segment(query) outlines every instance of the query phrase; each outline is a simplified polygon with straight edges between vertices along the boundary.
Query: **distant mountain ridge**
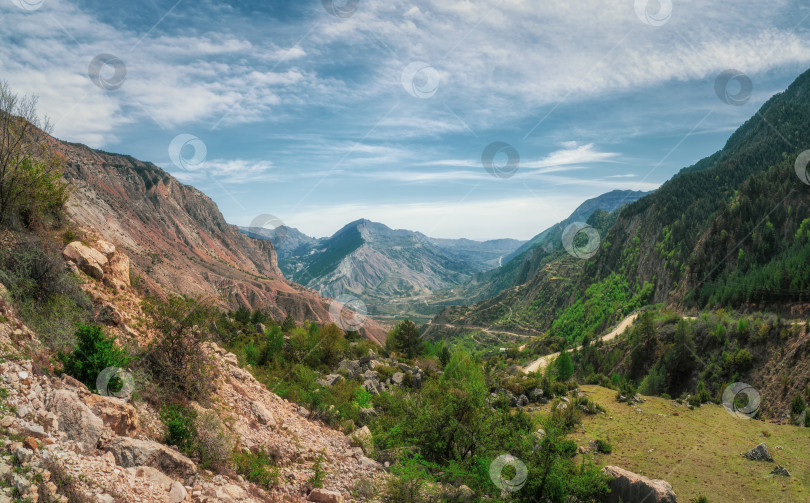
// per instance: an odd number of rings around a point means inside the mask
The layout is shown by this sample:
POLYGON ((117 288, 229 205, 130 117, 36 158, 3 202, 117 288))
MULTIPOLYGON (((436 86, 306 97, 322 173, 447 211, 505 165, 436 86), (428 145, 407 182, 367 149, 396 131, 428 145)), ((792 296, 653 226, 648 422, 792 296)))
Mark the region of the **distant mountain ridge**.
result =
POLYGON ((287 227, 272 229, 240 228, 244 234, 258 239, 271 241, 279 255, 279 266, 286 277, 333 298, 343 295, 355 295, 364 300, 375 313, 395 313, 389 309, 393 300, 405 302, 426 298, 437 289, 465 283, 475 274, 498 266, 504 257, 523 244, 520 240, 502 239, 481 242, 464 239, 440 239, 428 237, 419 232, 392 228, 363 218, 346 225, 330 237, 316 239, 305 235, 296 229, 287 227))

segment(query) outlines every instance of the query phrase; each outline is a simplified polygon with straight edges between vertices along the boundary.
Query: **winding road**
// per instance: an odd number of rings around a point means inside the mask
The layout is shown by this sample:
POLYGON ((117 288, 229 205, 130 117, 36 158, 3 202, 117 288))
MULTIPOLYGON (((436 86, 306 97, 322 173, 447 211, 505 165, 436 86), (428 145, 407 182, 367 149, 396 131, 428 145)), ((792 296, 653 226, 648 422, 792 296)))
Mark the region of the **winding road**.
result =
MULTIPOLYGON (((625 318, 612 330, 599 339, 603 341, 609 341, 615 338, 634 322, 637 318, 639 313, 635 312, 625 318)), ((525 373, 532 373, 544 368, 552 361, 560 355, 560 351, 555 353, 543 356, 532 362, 521 370, 525 373)), ((578 350, 583 347, 579 345, 576 349, 578 350)), ((573 348, 567 351, 572 352, 573 348)))

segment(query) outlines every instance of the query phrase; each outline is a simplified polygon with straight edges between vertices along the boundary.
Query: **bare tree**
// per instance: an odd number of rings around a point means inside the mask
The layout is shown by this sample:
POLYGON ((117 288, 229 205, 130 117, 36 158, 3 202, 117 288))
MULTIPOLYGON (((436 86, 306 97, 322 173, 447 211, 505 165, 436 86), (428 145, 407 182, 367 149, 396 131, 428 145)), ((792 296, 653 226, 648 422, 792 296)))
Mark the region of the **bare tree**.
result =
POLYGON ((58 158, 54 156, 50 147, 48 135, 52 128, 47 118, 40 119, 37 113, 37 97, 27 95, 21 96, 11 90, 7 82, 0 80, 0 223, 6 223, 21 210, 32 214, 41 209, 63 206, 67 199, 66 187, 61 181, 61 167, 58 158))

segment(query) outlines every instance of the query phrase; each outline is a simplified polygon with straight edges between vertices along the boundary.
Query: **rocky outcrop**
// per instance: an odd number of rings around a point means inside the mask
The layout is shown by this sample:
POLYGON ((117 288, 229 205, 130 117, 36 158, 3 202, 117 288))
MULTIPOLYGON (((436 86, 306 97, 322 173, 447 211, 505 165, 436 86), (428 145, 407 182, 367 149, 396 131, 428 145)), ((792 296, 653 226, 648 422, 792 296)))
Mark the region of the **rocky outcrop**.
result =
POLYGON ((99 251, 84 245, 78 240, 67 245, 63 251, 63 257, 72 262, 83 272, 94 279, 101 280, 104 274, 104 269, 108 263, 107 257, 99 251))
POLYGON ((86 451, 94 449, 102 435, 104 427, 103 421, 93 413, 89 407, 80 400, 76 393, 68 390, 61 389, 53 392, 49 399, 48 410, 55 414, 58 422, 59 431, 63 432, 86 451))
POLYGON ((632 502, 643 501, 647 503, 677 503, 677 499, 671 485, 663 480, 654 480, 615 466, 606 466, 603 471, 612 478, 609 483, 611 492, 602 502, 607 503, 632 502))
POLYGON ((190 459, 162 444, 147 440, 140 440, 124 437, 117 437, 102 448, 106 451, 112 453, 118 465, 125 468, 144 466, 155 468, 168 475, 187 479, 196 473, 196 466, 190 459))
POLYGON ((128 403, 125 400, 117 398, 87 393, 81 397, 82 402, 87 405, 92 412, 103 421, 103 424, 112 430, 116 435, 125 436, 133 436, 137 433, 139 426, 137 414, 133 406, 128 403))

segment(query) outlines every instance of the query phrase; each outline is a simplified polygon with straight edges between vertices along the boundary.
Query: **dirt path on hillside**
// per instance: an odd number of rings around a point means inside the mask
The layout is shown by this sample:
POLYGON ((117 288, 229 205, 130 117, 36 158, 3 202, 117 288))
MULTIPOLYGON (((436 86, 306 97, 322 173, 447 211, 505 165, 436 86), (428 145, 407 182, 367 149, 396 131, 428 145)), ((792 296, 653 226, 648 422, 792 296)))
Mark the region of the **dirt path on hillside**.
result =
MULTIPOLYGON (((614 339, 635 321, 639 313, 637 312, 628 316, 624 319, 612 330, 600 338, 604 342, 614 339)), ((532 362, 527 366, 522 369, 524 373, 531 373, 544 368, 560 354, 560 352, 555 353, 543 356, 532 362)), ((582 346, 577 346, 577 350, 582 349, 582 346)), ((572 352, 573 348, 567 351, 572 352)))

